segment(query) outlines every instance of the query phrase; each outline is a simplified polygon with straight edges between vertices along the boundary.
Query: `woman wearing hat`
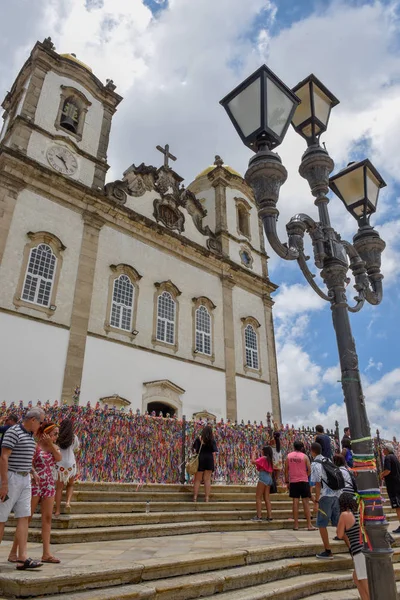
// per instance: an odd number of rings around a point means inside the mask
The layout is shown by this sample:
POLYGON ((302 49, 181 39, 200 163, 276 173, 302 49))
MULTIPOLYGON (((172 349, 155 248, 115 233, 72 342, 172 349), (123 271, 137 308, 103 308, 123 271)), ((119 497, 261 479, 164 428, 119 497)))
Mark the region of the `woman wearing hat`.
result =
MULTIPOLYGON (((55 423, 49 422, 45 422, 40 427, 37 434, 37 444, 33 458, 32 464, 35 474, 35 480, 32 485, 31 515, 31 519, 40 501, 41 509, 42 532, 43 549, 42 562, 49 563, 60 563, 60 560, 51 554, 50 545, 50 540, 52 516, 55 497, 55 465, 61 458, 61 454, 58 447, 55 443, 58 437, 59 429, 55 423)), ((11 562, 17 562, 18 554, 18 546, 15 540, 8 559, 11 562)))

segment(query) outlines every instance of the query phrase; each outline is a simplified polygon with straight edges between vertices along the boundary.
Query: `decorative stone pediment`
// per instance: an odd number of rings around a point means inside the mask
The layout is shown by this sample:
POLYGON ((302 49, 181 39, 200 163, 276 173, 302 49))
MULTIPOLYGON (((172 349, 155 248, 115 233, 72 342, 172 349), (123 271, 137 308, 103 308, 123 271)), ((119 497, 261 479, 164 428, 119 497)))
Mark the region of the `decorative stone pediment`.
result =
POLYGON ((100 398, 99 402, 101 406, 103 406, 107 405, 109 408, 114 407, 118 409, 125 408, 131 405, 131 402, 123 398, 116 394, 114 394, 114 395, 106 397, 100 398))
POLYGON ((105 189, 106 196, 115 201, 121 204, 126 204, 127 199, 127 195, 135 197, 140 197, 144 195, 146 191, 151 191, 155 189, 155 182, 157 174, 157 169, 152 166, 148 166, 143 163, 137 167, 133 163, 123 174, 123 179, 106 184, 105 189))
POLYGON ((183 179, 171 169, 167 167, 161 167, 158 172, 154 188, 161 197, 154 199, 154 217, 157 222, 161 222, 167 228, 173 230, 178 230, 181 234, 184 230, 185 216, 180 209, 182 206, 180 184, 183 179))
POLYGON ((206 421, 210 422, 211 421, 215 422, 217 418, 216 415, 215 415, 211 413, 206 410, 204 410, 193 414, 193 420, 198 421, 206 421))
POLYGON ((153 215, 156 221, 172 231, 175 230, 181 233, 185 230, 185 210, 190 215, 197 230, 208 239, 206 243, 209 250, 221 254, 221 244, 209 227, 202 224, 207 213, 193 192, 185 188, 182 184, 183 179, 172 169, 167 166, 163 166, 158 169, 152 166, 148 166, 143 163, 137 167, 133 164, 124 172, 123 179, 106 184, 104 191, 107 197, 120 204, 125 205, 128 196, 141 197, 147 192, 155 191, 159 196, 153 200, 154 211, 153 215))

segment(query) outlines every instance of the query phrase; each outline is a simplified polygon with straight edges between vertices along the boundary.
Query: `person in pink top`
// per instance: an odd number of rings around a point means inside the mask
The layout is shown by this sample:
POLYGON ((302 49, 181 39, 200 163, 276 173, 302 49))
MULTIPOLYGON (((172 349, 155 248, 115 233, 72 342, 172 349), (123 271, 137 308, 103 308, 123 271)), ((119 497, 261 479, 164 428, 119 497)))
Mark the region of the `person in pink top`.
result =
POLYGON ((293 508, 292 506, 294 524, 293 529, 298 531, 299 527, 299 500, 301 497, 305 516, 307 521, 307 527, 309 531, 313 531, 317 529, 312 526, 311 519, 310 503, 311 495, 309 480, 311 472, 311 467, 309 459, 303 451, 305 445, 299 440, 294 441, 294 451, 288 454, 285 463, 285 479, 289 486, 289 495, 293 500, 293 508))
POLYGON ((251 520, 258 521, 262 521, 262 502, 264 498, 267 511, 267 521, 272 521, 272 511, 270 499, 270 488, 273 483, 273 452, 271 446, 265 446, 263 449, 263 455, 257 459, 257 453, 253 453, 251 462, 255 465, 258 472, 259 479, 256 490, 256 503, 257 515, 251 520))

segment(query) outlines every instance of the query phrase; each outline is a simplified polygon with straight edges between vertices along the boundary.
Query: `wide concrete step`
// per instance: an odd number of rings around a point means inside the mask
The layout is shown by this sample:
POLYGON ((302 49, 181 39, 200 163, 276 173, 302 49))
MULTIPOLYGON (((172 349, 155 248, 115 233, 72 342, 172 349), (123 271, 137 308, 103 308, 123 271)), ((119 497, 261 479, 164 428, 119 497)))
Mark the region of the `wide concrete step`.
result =
MULTIPOLYGON (((99 527, 87 527, 67 529, 52 529, 51 536, 51 543, 56 544, 90 542, 139 538, 170 536, 199 533, 241 531, 267 531, 293 528, 293 522, 283 519, 277 519, 270 522, 254 522, 250 520, 216 521, 198 521, 171 523, 164 523, 99 527)), ((41 543, 41 528, 29 528, 28 541, 41 543)), ((15 528, 6 526, 3 539, 10 540, 14 538, 15 528)), ((305 528, 306 522, 300 518, 300 527, 305 528)))
MULTIPOLYGON (((254 507, 251 511, 196 511, 192 513, 188 512, 173 512, 169 513, 165 512, 157 513, 120 513, 80 514, 63 515, 52 520, 52 529, 68 529, 98 527, 111 527, 133 525, 144 525, 162 523, 179 523, 199 521, 216 521, 220 522, 233 520, 250 521, 256 514, 254 507)), ((283 511, 277 510, 273 512, 273 518, 278 520, 291 518, 291 511, 283 511)), ((30 524, 31 528, 41 528, 41 518, 40 514, 35 514, 30 524)), ((16 520, 13 518, 9 518, 9 526, 16 526, 16 520)), ((262 516, 267 516, 265 511, 262 516)))
MULTIPOLYGON (((254 511, 255 507, 255 495, 253 499, 247 502, 213 502, 205 503, 201 497, 197 503, 189 502, 151 502, 149 507, 151 512, 188 512, 239 511, 254 511)), ((125 513, 144 513, 146 510, 146 502, 94 502, 73 502, 70 508, 66 508, 62 503, 62 514, 68 514, 125 513)), ((292 507, 292 501, 287 499, 286 501, 282 500, 277 502, 272 500, 272 510, 283 510, 290 511, 292 507)))
MULTIPOLYGON (((193 484, 152 484, 130 483, 104 482, 77 482, 74 487, 78 491, 107 491, 148 492, 174 493, 181 492, 193 491, 193 484)), ((249 484, 236 485, 218 484, 213 484, 212 489, 217 493, 254 493, 257 485, 249 484)), ((282 489, 283 493, 286 490, 282 489)))
MULTIPOLYGON (((58 576, 25 579, 26 585, 22 594, 17 592, 17 585, 8 581, 8 595, 14 594, 14 598, 30 596, 37 598, 79 600, 189 600, 199 598, 217 598, 221 600, 298 600, 312 593, 320 599, 322 593, 333 590, 346 590, 354 587, 352 579, 352 560, 348 555, 338 554, 332 560, 322 561, 312 557, 290 559, 284 558, 262 563, 239 565, 233 568, 222 566, 228 557, 222 557, 220 565, 214 562, 214 570, 204 568, 203 572, 197 572, 176 576, 172 575, 173 571, 165 565, 159 569, 154 565, 136 565, 128 572, 118 573, 120 584, 115 578, 105 587, 99 589, 99 581, 94 573, 82 577, 83 573, 77 570, 71 573, 68 582, 58 576), (131 579, 130 583, 121 583, 125 579, 131 579), (49 592, 52 588, 56 593, 49 592)), ((185 561, 179 561, 172 567, 179 568, 179 573, 194 569, 193 561, 190 565, 185 561)), ((396 577, 400 579, 400 565, 395 564, 396 577)), ((239 552, 235 560, 246 560, 239 552)), ((6 582, 2 582, 0 576, 0 585, 5 586, 6 582)), ((203 563, 200 568, 206 567, 203 563)))
POLYGON ((313 542, 308 544, 300 543, 294 548, 288 544, 236 550, 211 552, 204 554, 168 557, 157 559, 150 559, 128 565, 102 564, 100 568, 95 566, 69 567, 47 565, 40 570, 28 573, 16 571, 11 564, 0 572, 0 594, 5 596, 26 597, 41 597, 51 594, 63 594, 64 599, 74 598, 73 592, 80 592, 85 590, 107 588, 108 598, 126 598, 123 594, 123 586, 134 586, 126 591, 126 597, 139 598, 143 597, 178 598, 195 598, 201 595, 207 595, 216 588, 220 592, 261 582, 275 580, 294 575, 302 570, 306 572, 314 572, 320 570, 333 570, 350 566, 350 557, 346 554, 340 554, 345 544, 334 544, 332 548, 336 558, 321 565, 314 556, 321 546, 313 542))
MULTIPOLYGON (((120 502, 126 501, 129 502, 144 502, 148 501, 169 502, 192 502, 193 492, 187 489, 183 492, 139 491, 135 492, 123 491, 81 490, 83 491, 74 490, 72 501, 85 502, 95 501, 120 502)), ((210 498, 211 502, 247 502, 255 497, 255 491, 251 488, 251 493, 235 492, 227 492, 222 493, 215 491, 215 486, 211 491, 210 498)), ((281 493, 274 495, 274 501, 288 501, 288 494, 281 493)), ((199 499, 201 500, 203 494, 201 489, 199 499)))
MULTIPOLYGON (((351 570, 335 571, 327 569, 331 572, 326 573, 324 568, 320 568, 319 571, 312 574, 300 575, 288 578, 284 581, 275 581, 238 590, 230 591, 218 595, 218 600, 300 600, 309 597, 310 592, 315 600, 322 600, 327 592, 334 590, 340 590, 336 598, 341 600, 345 600, 348 596, 349 591, 355 591, 352 576, 352 566, 351 570)), ((395 575, 398 582, 400 579, 400 569, 399 565, 395 565, 395 575)), ((215 596, 210 594, 203 599, 206 600, 215 596)), ((350 597, 359 598, 358 591, 355 596, 350 597)), ((327 561, 332 565, 332 561, 327 561)))
MULTIPOLYGON (((325 592, 311 595, 311 596, 307 595, 303 600, 359 600, 360 597, 357 589, 348 589, 350 590, 345 590, 325 592)), ((400 583, 397 583, 397 591, 400 595, 400 583)))
MULTIPOLYGON (((134 513, 119 513, 79 514, 62 515, 52 520, 52 529, 57 530, 108 527, 112 528, 122 526, 164 524, 174 523, 179 524, 204 521, 209 522, 219 522, 219 523, 236 521, 251 522, 256 513, 254 509, 249 511, 203 511, 186 512, 134 513)), ((273 520, 271 526, 278 521, 286 521, 293 526, 291 510, 274 510, 272 514, 273 520)), ((31 529, 41 528, 41 514, 35 514, 30 524, 31 529)), ((9 518, 8 526, 16 527, 16 518, 9 518)), ((396 513, 386 513, 387 520, 392 520, 396 518, 396 513)), ((268 515, 264 510, 263 519, 268 515)))

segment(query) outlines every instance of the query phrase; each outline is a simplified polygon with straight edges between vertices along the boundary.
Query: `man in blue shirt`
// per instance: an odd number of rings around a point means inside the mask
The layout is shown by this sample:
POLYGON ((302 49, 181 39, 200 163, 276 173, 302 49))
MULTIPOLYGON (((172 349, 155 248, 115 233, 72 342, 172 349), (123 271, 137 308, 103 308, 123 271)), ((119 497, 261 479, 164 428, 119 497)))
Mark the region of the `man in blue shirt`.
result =
POLYGON ((321 453, 324 458, 332 459, 333 454, 332 450, 331 441, 330 437, 324 433, 324 429, 322 425, 317 425, 315 429, 317 434, 314 441, 320 444, 322 452, 321 453))
POLYGON ((1 448, 3 437, 6 431, 11 427, 17 424, 19 419, 17 415, 16 414, 12 414, 8 416, 7 416, 2 426, 0 426, 0 456, 1 454, 1 448))

